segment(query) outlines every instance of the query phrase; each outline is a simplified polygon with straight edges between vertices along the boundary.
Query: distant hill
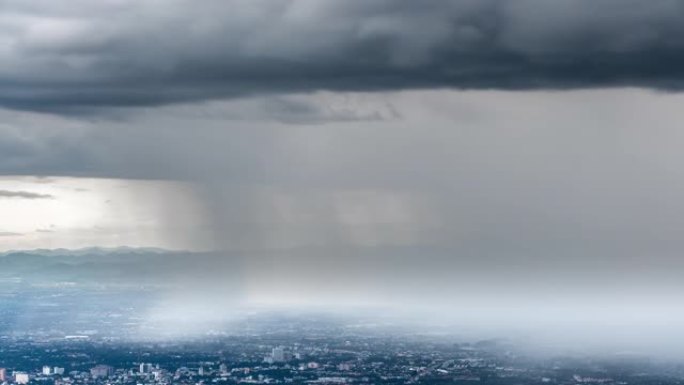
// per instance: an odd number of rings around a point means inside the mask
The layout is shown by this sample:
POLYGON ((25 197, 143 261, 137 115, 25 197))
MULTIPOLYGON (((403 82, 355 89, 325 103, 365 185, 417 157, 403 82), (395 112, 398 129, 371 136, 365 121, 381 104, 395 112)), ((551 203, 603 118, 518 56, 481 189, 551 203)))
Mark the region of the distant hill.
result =
POLYGON ((155 248, 141 248, 122 247, 118 248, 90 248, 74 250, 62 249, 45 249, 5 252, 0 254, 0 282, 19 282, 25 284, 40 285, 60 283, 103 285, 167 285, 175 283, 190 275, 201 279, 202 275, 210 273, 217 264, 224 262, 225 256, 214 253, 204 253, 184 251, 173 251, 155 248))
POLYGON ((19 254, 28 254, 46 256, 88 256, 105 255, 128 254, 152 254, 150 253, 161 254, 179 252, 160 248, 148 247, 142 247, 138 248, 134 247, 123 246, 114 248, 92 247, 77 249, 67 249, 63 248, 53 249, 16 250, 4 252, 0 252, 0 257, 9 256, 19 254))

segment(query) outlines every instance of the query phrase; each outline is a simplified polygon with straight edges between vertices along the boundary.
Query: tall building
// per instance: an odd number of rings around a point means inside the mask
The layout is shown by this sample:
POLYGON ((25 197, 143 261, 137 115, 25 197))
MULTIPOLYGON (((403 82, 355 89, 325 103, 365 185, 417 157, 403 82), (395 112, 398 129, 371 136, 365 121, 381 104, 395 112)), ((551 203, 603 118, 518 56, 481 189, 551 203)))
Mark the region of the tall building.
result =
POLYGON ((63 367, 56 367, 56 365, 53 369, 53 373, 59 375, 63 375, 65 370, 63 367))
POLYGON ((286 361, 285 356, 285 351, 283 347, 276 347, 272 349, 272 353, 271 355, 273 362, 282 362, 286 361))
POLYGON ((289 361, 292 359, 292 355, 290 352, 286 351, 284 347, 279 346, 272 349, 271 353, 266 355, 264 358, 264 362, 271 364, 276 363, 281 363, 289 361))
POLYGON ((48 375, 52 374, 52 370, 51 367, 46 365, 47 366, 43 366, 42 370, 42 374, 44 375, 48 375))
POLYGON ((6 375, 6 369, 4 368, 0 368, 0 382, 5 382, 7 380, 6 375))
POLYGON ((110 376, 114 373, 114 369, 110 366, 106 365, 98 365, 90 369, 91 376, 94 378, 105 378, 110 376))
POLYGON ((15 372, 14 376, 15 378, 15 383, 17 384, 24 385, 29 383, 30 379, 30 377, 28 373, 22 372, 15 372))

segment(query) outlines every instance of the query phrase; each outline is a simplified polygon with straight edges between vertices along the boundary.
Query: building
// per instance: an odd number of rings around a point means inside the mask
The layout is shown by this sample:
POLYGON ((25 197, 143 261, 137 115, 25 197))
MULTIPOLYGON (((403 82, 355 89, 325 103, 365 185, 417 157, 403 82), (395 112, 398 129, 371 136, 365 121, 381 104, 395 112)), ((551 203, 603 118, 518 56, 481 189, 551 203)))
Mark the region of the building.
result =
POLYGON ((0 368, 0 382, 4 382, 7 381, 6 374, 6 369, 4 368, 0 368))
POLYGON ((62 367, 54 367, 53 369, 53 373, 57 375, 63 375, 65 371, 66 370, 62 367))
POLYGON ((22 372, 15 372, 14 376, 15 378, 15 383, 21 385, 28 384, 30 380, 30 377, 28 373, 22 372))
POLYGON ((276 347, 272 349, 272 353, 271 355, 274 363, 275 362, 284 362, 285 360, 285 351, 283 347, 276 347))
POLYGON ((50 366, 43 366, 42 370, 42 374, 45 375, 50 375, 52 374, 52 370, 50 366))
POLYGON ((141 363, 139 366, 139 372, 142 374, 151 373, 153 368, 152 364, 150 363, 141 363))
POLYGON ((98 365, 90 369, 90 373, 93 378, 105 378, 110 376, 114 373, 114 369, 110 366, 106 365, 98 365))
POLYGON ((286 350, 282 347, 276 347, 272 349, 271 353, 266 355, 264 359, 264 362, 272 364, 273 363, 281 363, 290 361, 292 358, 292 354, 286 350))

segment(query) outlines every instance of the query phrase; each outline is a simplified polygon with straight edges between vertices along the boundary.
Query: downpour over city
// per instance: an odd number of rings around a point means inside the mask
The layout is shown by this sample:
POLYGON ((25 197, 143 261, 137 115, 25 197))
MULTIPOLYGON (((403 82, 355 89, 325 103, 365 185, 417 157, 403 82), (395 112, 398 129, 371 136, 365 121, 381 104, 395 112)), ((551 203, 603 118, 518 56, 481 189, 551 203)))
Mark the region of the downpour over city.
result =
POLYGON ((675 0, 0 0, 0 385, 684 385, 684 1, 675 0))

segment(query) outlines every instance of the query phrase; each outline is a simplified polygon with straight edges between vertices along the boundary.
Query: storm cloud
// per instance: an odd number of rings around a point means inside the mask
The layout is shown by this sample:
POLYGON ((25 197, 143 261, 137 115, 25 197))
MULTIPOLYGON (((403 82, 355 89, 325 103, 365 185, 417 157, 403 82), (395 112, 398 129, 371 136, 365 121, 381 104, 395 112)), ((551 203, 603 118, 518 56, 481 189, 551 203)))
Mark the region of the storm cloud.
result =
POLYGON ((425 0, 318 1, 314 0, 205 0, 200 5, 190 0, 145 1, 70 1, 10 0, 0 3, 0 104, 11 108, 76 112, 98 106, 135 106, 236 97, 246 95, 318 91, 367 91, 448 87, 463 89, 560 89, 592 87, 635 86, 678 91, 684 84, 684 5, 678 0, 559 0, 425 0))

